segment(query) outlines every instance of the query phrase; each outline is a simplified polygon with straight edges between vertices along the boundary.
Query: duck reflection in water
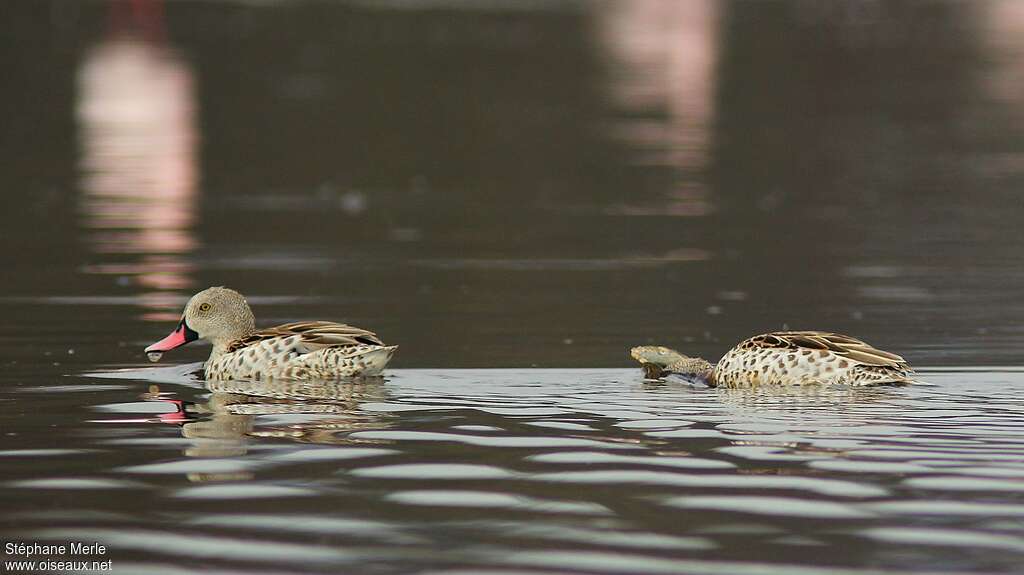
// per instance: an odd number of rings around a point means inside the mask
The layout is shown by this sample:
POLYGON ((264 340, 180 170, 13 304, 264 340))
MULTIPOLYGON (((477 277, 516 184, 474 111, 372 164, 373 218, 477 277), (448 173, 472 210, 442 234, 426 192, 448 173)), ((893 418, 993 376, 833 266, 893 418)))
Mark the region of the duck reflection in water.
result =
POLYGON ((884 386, 770 386, 747 388, 708 387, 689 378, 670 375, 657 379, 646 379, 641 384, 641 388, 649 392, 659 392, 678 393, 684 390, 693 393, 713 393, 725 408, 741 408, 759 411, 780 410, 796 416, 801 412, 819 412, 824 414, 851 413, 861 408, 870 409, 870 405, 906 396, 906 391, 896 387, 884 386))
MULTIPOLYGON (((382 377, 368 377, 331 381, 208 381, 204 384, 211 394, 206 401, 188 401, 174 398, 154 385, 142 397, 147 400, 168 402, 175 405, 175 412, 161 415, 159 421, 180 426, 182 437, 195 441, 183 452, 188 457, 236 457, 248 454, 248 438, 280 438, 302 443, 344 445, 378 443, 370 440, 354 440, 347 437, 350 432, 370 429, 377 430, 390 427, 387 414, 362 411, 359 407, 366 402, 387 402, 390 395, 382 377), (262 423, 261 416, 291 415, 287 422, 262 423)), ((197 482, 245 480, 254 478, 252 471, 233 471, 225 473, 188 473, 189 480, 197 482)))
MULTIPOLYGON (((702 417, 707 419, 690 430, 695 438, 720 437, 728 442, 715 449, 746 461, 737 474, 774 475, 825 475, 828 471, 804 467, 794 470, 790 462, 826 457, 834 460, 857 459, 848 452, 851 446, 857 449, 859 442, 852 444, 847 440, 861 432, 867 439, 880 433, 889 418, 905 409, 901 404, 911 392, 905 388, 886 386, 767 386, 751 388, 709 388, 685 378, 668 377, 661 379, 644 381, 641 388, 650 394, 676 394, 685 393, 711 396, 702 417)), ((930 387, 921 390, 915 385, 913 394, 931 393, 930 387)))

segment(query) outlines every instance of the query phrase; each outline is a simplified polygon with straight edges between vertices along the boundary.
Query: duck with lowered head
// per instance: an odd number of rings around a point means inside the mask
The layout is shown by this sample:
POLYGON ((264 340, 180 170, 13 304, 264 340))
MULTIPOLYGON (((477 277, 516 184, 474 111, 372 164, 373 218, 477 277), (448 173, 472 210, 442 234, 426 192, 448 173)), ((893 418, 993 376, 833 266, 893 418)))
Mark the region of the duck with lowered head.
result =
POLYGON ((163 353, 198 339, 207 340, 214 346, 204 368, 206 380, 279 378, 308 379, 380 375, 398 347, 385 345, 375 333, 340 323, 321 321, 295 322, 257 330, 252 312, 244 297, 237 291, 223 287, 211 287, 194 295, 186 305, 181 320, 170 335, 144 349, 152 361, 158 361, 163 353))
POLYGON ((755 336, 741 342, 729 351, 715 365, 701 358, 689 357, 669 348, 658 346, 641 346, 632 348, 630 355, 640 363, 647 378, 658 379, 666 375, 674 374, 715 387, 735 388, 771 386, 835 385, 860 386, 924 384, 912 378, 913 370, 901 356, 875 348, 863 341, 846 335, 816 331, 782 331, 755 336))

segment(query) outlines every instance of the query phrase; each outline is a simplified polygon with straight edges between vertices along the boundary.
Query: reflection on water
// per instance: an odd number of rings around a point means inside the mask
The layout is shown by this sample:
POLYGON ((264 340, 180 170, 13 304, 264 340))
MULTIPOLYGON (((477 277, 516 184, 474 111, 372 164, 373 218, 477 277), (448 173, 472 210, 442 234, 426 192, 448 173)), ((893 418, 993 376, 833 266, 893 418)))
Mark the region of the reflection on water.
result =
MULTIPOLYGON (((185 401, 153 384, 142 399, 170 407, 155 418, 137 419, 119 417, 95 420, 111 424, 149 422, 180 426, 182 437, 193 441, 182 453, 190 458, 220 458, 245 456, 252 438, 284 439, 305 443, 345 445, 382 443, 374 440, 352 440, 348 433, 365 429, 381 430, 388 427, 388 415, 360 409, 363 403, 376 404, 390 399, 383 378, 360 378, 355 380, 323 381, 229 381, 205 382, 205 388, 211 392, 204 400, 185 401)), ((250 464, 239 465, 207 459, 166 464, 135 466, 122 470, 134 473, 185 473, 193 482, 254 480, 250 464)), ((169 368, 96 374, 102 377, 123 378, 146 372, 160 379, 174 383, 191 382, 196 373, 179 366, 169 368)), ((368 449, 362 452, 354 451, 331 455, 328 450, 312 454, 313 459, 376 454, 388 450, 368 449)))
POLYGON ((611 132, 640 153, 632 161, 648 168, 666 168, 672 173, 662 203, 652 206, 618 206, 611 209, 613 214, 699 216, 709 214, 711 203, 708 192, 701 179, 708 167, 711 145, 716 52, 718 44, 716 15, 718 3, 711 0, 680 2, 673 0, 638 0, 640 1, 602 3, 597 13, 600 42, 610 53, 612 76, 609 88, 621 115, 613 125, 611 132))
MULTIPOLYGON (((96 539, 145 570, 181 565, 182 550, 202 557, 209 545, 224 549, 216 558, 231 569, 278 568, 311 573, 363 570, 455 573, 544 568, 558 572, 615 573, 688 573, 917 574, 943 572, 1012 573, 1024 558, 1023 433, 1024 374, 1018 370, 959 372, 923 370, 936 387, 885 390, 820 390, 782 394, 645 384, 637 370, 397 370, 384 382, 280 385, 238 382, 203 390, 180 367, 97 373, 106 381, 159 382, 149 399, 184 401, 187 420, 180 429, 141 420, 71 425, 63 451, 12 448, 0 451, 0 463, 15 462, 0 490, 7 515, 16 518, 22 537, 96 539), (56 515, 38 501, 72 489, 78 496, 56 515), (130 508, 117 503, 127 493, 134 496, 130 508), (281 549, 280 557, 264 554, 266 548, 281 549)), ((85 390, 66 392, 58 401, 82 401, 100 413, 153 413, 159 402, 136 402, 132 390, 110 386, 99 395, 85 390)))
MULTIPOLYGON (((1018 58, 1010 56, 1024 52, 1024 4, 1010 0, 997 0, 981 8, 987 32, 983 39, 989 54, 988 58, 989 72, 984 78, 988 86, 992 100, 1016 109, 1017 122, 1024 122, 1024 63, 1018 58)), ((1019 171, 1021 158, 1018 158, 1013 163, 1019 171)))
POLYGON ((82 212, 83 225, 89 232, 87 240, 99 263, 87 265, 85 272, 116 276, 143 289, 140 304, 149 311, 142 317, 156 320, 173 319, 179 302, 174 292, 193 288, 191 254, 197 246, 194 228, 197 216, 196 138, 193 77, 186 63, 168 47, 130 36, 115 35, 102 40, 85 53, 79 70, 77 116, 80 125, 82 212))
POLYGON ((207 402, 194 404, 197 413, 209 413, 214 416, 208 420, 184 424, 183 436, 193 438, 210 438, 275 437, 314 443, 347 443, 343 437, 337 437, 336 433, 369 427, 378 428, 387 425, 374 416, 369 417, 359 409, 361 403, 369 401, 383 401, 388 396, 382 380, 367 380, 340 382, 207 382, 207 387, 212 393, 207 402), (252 424, 254 417, 259 415, 306 415, 311 417, 286 418, 287 425, 255 429, 252 424))
MULTIPOLYGON (((785 325, 851 333, 901 352, 917 363, 1017 363, 1023 332, 1005 319, 1020 316, 1024 275, 1014 273, 1022 247, 1021 208, 1013 193, 1021 184, 1019 8, 1005 1, 884 4, 858 9, 840 2, 625 1, 539 4, 505 13, 505 3, 448 3, 434 11, 418 3, 170 3, 165 43, 108 32, 107 3, 57 3, 70 43, 57 55, 67 59, 67 103, 57 93, 39 104, 49 114, 79 118, 70 128, 40 127, 43 140, 80 142, 80 233, 52 224, 76 184, 63 181, 7 229, 18 239, 50 224, 47 252, 67 254, 64 265, 44 266, 39 253, 16 252, 15 296, 109 296, 111 290, 144 296, 148 313, 178 313, 170 297, 212 284, 233 284, 247 294, 310 296, 309 302, 271 310, 274 320, 337 319, 371 325, 404 345, 399 362, 409 366, 626 365, 621 349, 647 341, 693 343, 693 355, 716 355, 726 344, 785 325), (202 202, 198 197, 196 164, 202 163, 202 202)), ((121 339, 141 342, 154 336, 145 323, 123 314, 121 339)), ((63 154, 32 153, 55 174, 68 172, 63 154)), ((4 109, 20 109, 13 90, 4 109)), ((20 180, 4 181, 14 198, 20 180)))

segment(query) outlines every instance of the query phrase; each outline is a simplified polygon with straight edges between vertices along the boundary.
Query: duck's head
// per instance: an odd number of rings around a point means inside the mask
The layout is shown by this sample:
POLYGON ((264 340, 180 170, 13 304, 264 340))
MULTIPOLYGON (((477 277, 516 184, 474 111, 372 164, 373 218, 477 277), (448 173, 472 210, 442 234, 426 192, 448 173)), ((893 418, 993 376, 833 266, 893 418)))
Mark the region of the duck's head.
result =
POLYGON ((703 381, 710 385, 714 385, 714 365, 701 358, 686 356, 670 348, 659 346, 639 346, 631 349, 631 356, 640 362, 645 375, 649 379, 657 379, 671 373, 703 381))
POLYGON ((687 359, 687 357, 672 349, 660 346, 639 346, 631 348, 630 352, 632 357, 643 364, 651 364, 665 367, 681 359, 687 359))
POLYGON ((162 353, 186 344, 197 339, 207 339, 216 347, 245 336, 254 330, 254 317, 244 297, 237 291, 223 287, 211 287, 194 295, 186 305, 181 320, 173 331, 165 338, 147 347, 145 351, 153 361, 158 361, 162 353))

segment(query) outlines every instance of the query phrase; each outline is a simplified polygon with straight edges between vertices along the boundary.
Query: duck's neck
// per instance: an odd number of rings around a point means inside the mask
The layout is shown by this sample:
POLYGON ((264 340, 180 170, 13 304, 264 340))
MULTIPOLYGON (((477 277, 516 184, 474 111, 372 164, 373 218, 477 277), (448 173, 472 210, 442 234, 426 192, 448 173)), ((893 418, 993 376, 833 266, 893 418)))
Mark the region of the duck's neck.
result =
POLYGON ((208 361, 212 361, 224 354, 227 350, 228 341, 220 341, 216 342, 212 342, 213 346, 208 361))
POLYGON ((255 331, 254 327, 250 324, 229 335, 214 338, 210 338, 212 349, 209 357, 208 362, 214 360, 227 352, 229 346, 234 342, 250 335, 255 331))
POLYGON ((671 372, 687 378, 691 378, 705 382, 709 386, 713 387, 716 385, 714 376, 715 370, 715 365, 702 358, 687 358, 676 361, 666 368, 671 372))

